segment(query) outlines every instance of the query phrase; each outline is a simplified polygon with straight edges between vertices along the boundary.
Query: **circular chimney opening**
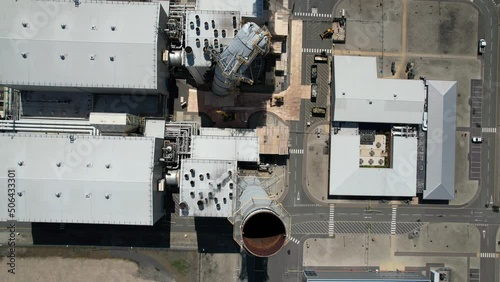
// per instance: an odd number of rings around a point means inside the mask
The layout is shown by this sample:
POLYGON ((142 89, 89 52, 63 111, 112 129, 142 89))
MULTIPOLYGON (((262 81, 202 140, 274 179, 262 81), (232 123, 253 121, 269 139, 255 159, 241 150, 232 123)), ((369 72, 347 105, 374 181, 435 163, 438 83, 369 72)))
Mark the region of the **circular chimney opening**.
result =
POLYGON ((283 246, 286 240, 286 229, 282 220, 273 212, 264 210, 254 212, 247 217, 243 223, 241 229, 244 247, 252 254, 259 257, 268 257, 277 253, 283 246))

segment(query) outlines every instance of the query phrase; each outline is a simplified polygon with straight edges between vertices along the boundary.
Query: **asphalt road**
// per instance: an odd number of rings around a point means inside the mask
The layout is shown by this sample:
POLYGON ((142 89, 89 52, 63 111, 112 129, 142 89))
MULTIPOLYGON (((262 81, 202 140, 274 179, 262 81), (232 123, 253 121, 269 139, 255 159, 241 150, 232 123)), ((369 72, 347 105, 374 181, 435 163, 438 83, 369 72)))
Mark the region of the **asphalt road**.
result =
MULTIPOLYGON (((499 151, 497 138, 498 133, 482 133, 480 128, 474 129, 471 123, 471 134, 482 134, 484 141, 481 147, 481 163, 480 192, 471 202, 462 207, 421 205, 417 206, 403 205, 397 208, 397 227, 399 223, 412 222, 458 222, 475 224, 481 232, 481 240, 480 281, 499 281, 499 267, 495 259, 481 256, 495 252, 496 245, 496 236, 500 222, 500 216, 484 205, 493 201, 500 204, 500 189, 497 177, 498 173, 497 155, 499 151)), ((483 90, 481 128, 495 128, 499 125, 497 111, 498 102, 497 95, 500 80, 498 76, 498 50, 499 52, 497 2, 485 0, 472 0, 481 13, 479 36, 489 42, 486 51, 482 56, 483 64, 483 90)), ((302 173, 299 165, 302 161, 301 156, 290 156, 290 183, 293 193, 289 193, 285 199, 284 204, 293 218, 293 225, 310 222, 314 226, 321 231, 325 231, 323 227, 328 221, 329 208, 304 205, 294 197, 301 192, 301 177, 295 177, 295 173, 302 173)), ((301 255, 302 244, 289 243, 286 250, 269 259, 269 273, 270 281, 301 281, 302 260, 301 255)), ((377 203, 372 204, 366 203, 355 207, 348 205, 335 205, 335 222, 351 222, 353 226, 357 222, 391 222, 392 216, 392 207, 377 203)), ((290 7, 295 16, 310 13, 312 8, 319 7, 322 13, 332 10, 338 1, 290 1, 290 7)), ((324 21, 321 17, 315 18, 308 15, 299 17, 304 18, 304 30, 309 33, 314 27, 318 28, 314 21, 324 21)), ((317 41, 305 37, 302 45, 306 48, 320 48, 317 41)), ((302 134, 298 130, 304 126, 300 127, 296 123, 291 136, 297 138, 302 134)), ((291 233, 293 237, 303 242, 310 235, 296 234, 291 233)), ((292 147, 300 147, 301 143, 292 140, 292 147)), ((329 237, 325 234, 316 234, 316 237, 329 237)))

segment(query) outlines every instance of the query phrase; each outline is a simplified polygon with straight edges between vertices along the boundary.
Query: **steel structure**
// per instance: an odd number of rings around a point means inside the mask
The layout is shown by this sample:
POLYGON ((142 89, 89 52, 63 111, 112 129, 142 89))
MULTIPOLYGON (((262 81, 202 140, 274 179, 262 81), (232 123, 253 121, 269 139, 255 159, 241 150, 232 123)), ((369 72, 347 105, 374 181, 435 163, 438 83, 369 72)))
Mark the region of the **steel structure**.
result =
POLYGON ((260 27, 256 24, 252 22, 248 22, 242 26, 228 47, 221 52, 212 46, 205 47, 205 52, 210 53, 212 59, 216 62, 215 73, 211 91, 218 96, 225 96, 235 91, 237 86, 242 82, 253 84, 253 80, 243 74, 244 72, 258 55, 264 56, 270 51, 270 40, 271 36, 266 27, 260 27))

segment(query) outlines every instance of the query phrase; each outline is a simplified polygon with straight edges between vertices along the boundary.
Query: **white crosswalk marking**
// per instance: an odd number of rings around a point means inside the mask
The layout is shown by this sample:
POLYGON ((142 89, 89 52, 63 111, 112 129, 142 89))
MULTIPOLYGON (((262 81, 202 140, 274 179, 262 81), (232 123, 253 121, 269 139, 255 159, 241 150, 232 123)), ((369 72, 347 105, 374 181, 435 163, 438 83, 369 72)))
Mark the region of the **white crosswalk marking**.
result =
POLYGON ((485 133, 496 133, 496 128, 482 128, 482 132, 485 133))
POLYGON ((310 17, 327 18, 332 18, 332 14, 318 13, 314 13, 306 12, 308 13, 302 12, 296 12, 295 11, 294 16, 306 17, 310 17))
POLYGON ((396 220, 397 208, 395 207, 392 208, 392 212, 391 229, 391 235, 396 235, 396 220))
POLYGON ((331 54, 332 52, 332 50, 330 49, 311 48, 302 48, 302 52, 305 53, 315 53, 319 54, 323 52, 325 52, 327 54, 331 54))
POLYGON ((289 152, 289 154, 303 154, 304 150, 302 149, 290 149, 289 152))
POLYGON ((290 240, 294 243, 297 244, 301 243, 299 242, 301 241, 291 236, 288 236, 289 240, 290 240))
POLYGON ((480 253, 480 257, 483 258, 495 258, 497 257, 496 253, 480 253))
POLYGON ((334 204, 332 204, 330 205, 329 220, 329 224, 328 229, 329 237, 333 237, 334 233, 334 204))

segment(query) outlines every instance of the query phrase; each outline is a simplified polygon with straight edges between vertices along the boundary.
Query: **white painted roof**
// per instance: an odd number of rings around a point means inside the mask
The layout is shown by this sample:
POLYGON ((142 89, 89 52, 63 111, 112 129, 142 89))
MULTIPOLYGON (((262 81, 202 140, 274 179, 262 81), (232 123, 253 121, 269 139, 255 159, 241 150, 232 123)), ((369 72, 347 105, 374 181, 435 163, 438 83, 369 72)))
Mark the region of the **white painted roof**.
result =
POLYGON ((218 160, 232 160, 248 162, 259 162, 259 148, 258 137, 245 137, 237 136, 239 137, 219 136, 200 135, 196 136, 192 136, 191 150, 193 159, 218 160))
POLYGON ((416 169, 417 139, 397 136, 393 136, 392 168, 363 168, 359 166, 360 148, 360 137, 355 130, 349 131, 345 133, 340 130, 338 134, 332 134, 330 150, 330 183, 329 194, 336 196, 394 196, 407 197, 416 195, 416 169))
POLYGON ((0 221, 9 220, 7 213, 8 198, 7 196, 8 170, 15 170, 16 195, 16 204, 15 220, 27 222, 95 223, 109 224, 152 225, 163 215, 162 200, 162 192, 156 192, 157 181, 161 178, 161 168, 155 165, 155 160, 160 157, 162 144, 159 139, 139 137, 115 137, 74 135, 74 142, 66 135, 24 134, 0 134, 0 170, 4 172, 0 177, 0 188, 6 194, 0 198, 0 208, 6 212, 0 213, 0 221))
POLYGON ((158 65, 159 56, 157 48, 159 15, 161 8, 160 3, 93 1, 81 0, 80 6, 76 7, 74 1, 67 0, 61 1, 5 0, 0 2, 1 15, 0 20, 0 45, 3 46, 0 55, 0 84, 10 85, 20 89, 27 86, 36 87, 101 88, 138 89, 153 90, 163 86, 158 80, 159 68, 163 68, 162 64, 158 65))
POLYGON ((263 6, 263 0, 201 0, 196 0, 196 9, 199 10, 224 11, 238 11, 242 16, 247 17, 258 17, 262 16, 263 6))
POLYGON ((424 83, 420 80, 382 79, 377 78, 376 57, 346 56, 334 56, 334 66, 335 100, 334 121, 346 121, 359 122, 382 123, 419 124, 422 122, 422 117, 424 109, 425 93, 424 83))
POLYGON ((219 128, 207 127, 203 127, 201 128, 200 129, 200 135, 215 136, 241 136, 256 137, 258 132, 254 129, 229 128, 219 128))
POLYGON ((187 203, 187 209, 179 211, 181 216, 225 217, 231 216, 233 211, 232 208, 233 204, 230 195, 235 189, 237 180, 236 178, 237 162, 224 160, 208 160, 184 159, 181 164, 180 187, 180 203, 187 203), (200 209, 198 203, 200 200, 203 207, 200 209), (219 209, 216 208, 219 203, 219 209))
POLYGON ((454 198, 455 194, 455 175, 456 109, 456 82, 452 81, 428 81, 428 114, 427 148, 426 181, 424 193, 424 199, 443 200, 450 200, 454 198))

